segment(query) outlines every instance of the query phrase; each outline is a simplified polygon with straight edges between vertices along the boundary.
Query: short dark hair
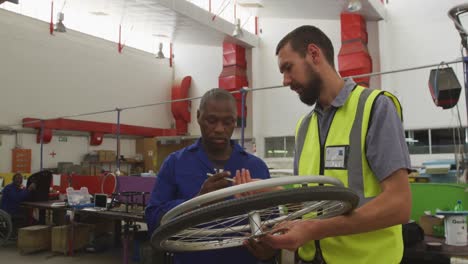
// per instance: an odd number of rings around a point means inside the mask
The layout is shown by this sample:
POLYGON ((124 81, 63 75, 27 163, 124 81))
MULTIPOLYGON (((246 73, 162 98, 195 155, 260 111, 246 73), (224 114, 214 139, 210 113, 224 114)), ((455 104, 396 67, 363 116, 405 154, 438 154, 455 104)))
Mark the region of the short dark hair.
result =
POLYGON ((324 54, 326 59, 331 66, 334 67, 334 49, 331 41, 323 31, 318 28, 314 26, 309 25, 305 25, 295 29, 282 38, 278 44, 276 48, 276 55, 278 55, 279 51, 285 46, 290 43, 293 50, 298 53, 303 57, 305 57, 307 50, 307 46, 310 44, 315 44, 321 49, 324 54))
POLYGON ((215 88, 208 91, 202 96, 199 107, 198 111, 202 111, 205 109, 206 105, 209 100, 213 100, 220 101, 225 100, 229 101, 233 104, 234 108, 234 111, 237 111, 237 108, 236 101, 232 94, 226 90, 219 88, 215 88))

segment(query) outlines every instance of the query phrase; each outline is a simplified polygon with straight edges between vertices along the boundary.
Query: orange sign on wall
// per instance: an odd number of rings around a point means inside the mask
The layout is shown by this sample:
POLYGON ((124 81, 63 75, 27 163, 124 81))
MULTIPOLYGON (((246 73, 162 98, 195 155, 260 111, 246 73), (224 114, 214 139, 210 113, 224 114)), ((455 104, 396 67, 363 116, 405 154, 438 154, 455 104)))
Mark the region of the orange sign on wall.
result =
POLYGON ((18 172, 23 173, 30 173, 31 171, 31 149, 24 149, 14 148, 16 149, 12 149, 12 172, 14 173, 18 172))

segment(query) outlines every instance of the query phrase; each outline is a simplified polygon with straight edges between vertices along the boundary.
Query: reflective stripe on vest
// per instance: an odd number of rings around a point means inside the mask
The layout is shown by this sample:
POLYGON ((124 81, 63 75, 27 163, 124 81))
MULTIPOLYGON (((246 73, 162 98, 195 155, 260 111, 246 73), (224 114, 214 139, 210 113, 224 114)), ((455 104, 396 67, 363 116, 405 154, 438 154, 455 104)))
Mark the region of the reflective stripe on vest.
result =
MULTIPOLYGON (((361 146, 362 144, 361 138, 362 134, 362 125, 364 113, 364 109, 367 99, 374 90, 368 89, 364 89, 361 94, 359 98, 355 119, 351 130, 349 142, 350 145, 349 150, 348 159, 349 157, 348 166, 348 175, 363 175, 363 171, 362 160, 363 155, 361 146)), ((360 198, 359 202, 359 206, 361 206, 369 201, 373 199, 373 197, 365 197, 364 190, 364 177, 348 177, 348 187, 357 192, 360 198)))

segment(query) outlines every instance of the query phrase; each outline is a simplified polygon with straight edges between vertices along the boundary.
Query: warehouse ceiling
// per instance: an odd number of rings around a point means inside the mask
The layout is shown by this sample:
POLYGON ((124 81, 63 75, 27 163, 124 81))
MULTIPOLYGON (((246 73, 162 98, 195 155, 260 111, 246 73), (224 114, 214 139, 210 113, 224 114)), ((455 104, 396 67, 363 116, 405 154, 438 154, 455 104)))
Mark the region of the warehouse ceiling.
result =
MULTIPOLYGON (((175 41, 208 45, 219 45, 226 38, 247 47, 257 46, 258 39, 255 35, 255 16, 264 17, 299 18, 332 19, 339 19, 339 14, 346 8, 348 0, 211 0, 193 0, 189 1, 181 0, 55 0, 53 9, 54 23, 56 22, 58 12, 64 12, 64 23, 67 29, 78 31, 115 42, 119 40, 119 26, 121 26, 121 41, 125 44, 152 53, 157 53, 159 44, 163 42, 163 52, 168 55, 169 43, 175 41), (236 8, 236 15, 240 20, 244 33, 238 38, 231 38, 235 25, 234 21, 234 1, 238 1, 236 8), (209 2, 212 2, 211 13, 209 11, 209 2)), ((7 2, 0 5, 2 8, 44 21, 49 22, 51 18, 51 0, 20 0, 18 5, 7 2)), ((377 3, 383 7, 379 0, 361 0, 363 5, 362 14, 373 20, 381 19, 382 15, 372 5, 377 3)))
MULTIPOLYGON (((292 0, 288 1, 280 0, 263 0, 262 3, 265 7, 259 9, 259 16, 264 17, 293 18, 333 19, 339 19, 340 13, 347 11, 347 7, 349 3, 349 0, 292 0)), ((362 14, 367 20, 380 20, 384 18, 384 5, 378 0, 361 0, 362 8, 358 13, 362 14)), ((248 0, 254 2, 255 1, 259 2, 261 0, 248 0)))

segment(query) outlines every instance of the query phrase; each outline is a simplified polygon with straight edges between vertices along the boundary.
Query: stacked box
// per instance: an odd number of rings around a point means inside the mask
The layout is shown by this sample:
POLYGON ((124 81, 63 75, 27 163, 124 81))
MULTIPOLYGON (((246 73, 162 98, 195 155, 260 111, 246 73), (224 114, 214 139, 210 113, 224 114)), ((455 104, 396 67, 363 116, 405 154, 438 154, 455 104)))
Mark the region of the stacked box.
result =
POLYGON ((66 254, 70 251, 70 243, 72 243, 74 252, 76 250, 82 249, 89 244, 90 237, 90 233, 93 227, 92 225, 86 224, 74 224, 72 231, 71 225, 66 225, 54 227, 52 229, 52 243, 51 251, 56 252, 66 254), (71 240, 73 236, 73 241, 71 240))
POLYGON ((35 226, 30 226, 18 229, 18 236, 17 247, 21 254, 26 254, 50 249, 51 243, 51 227, 44 225, 33 225, 35 226))
POLYGON ((98 159, 100 162, 104 162, 107 161, 106 158, 106 150, 98 150, 98 159))

